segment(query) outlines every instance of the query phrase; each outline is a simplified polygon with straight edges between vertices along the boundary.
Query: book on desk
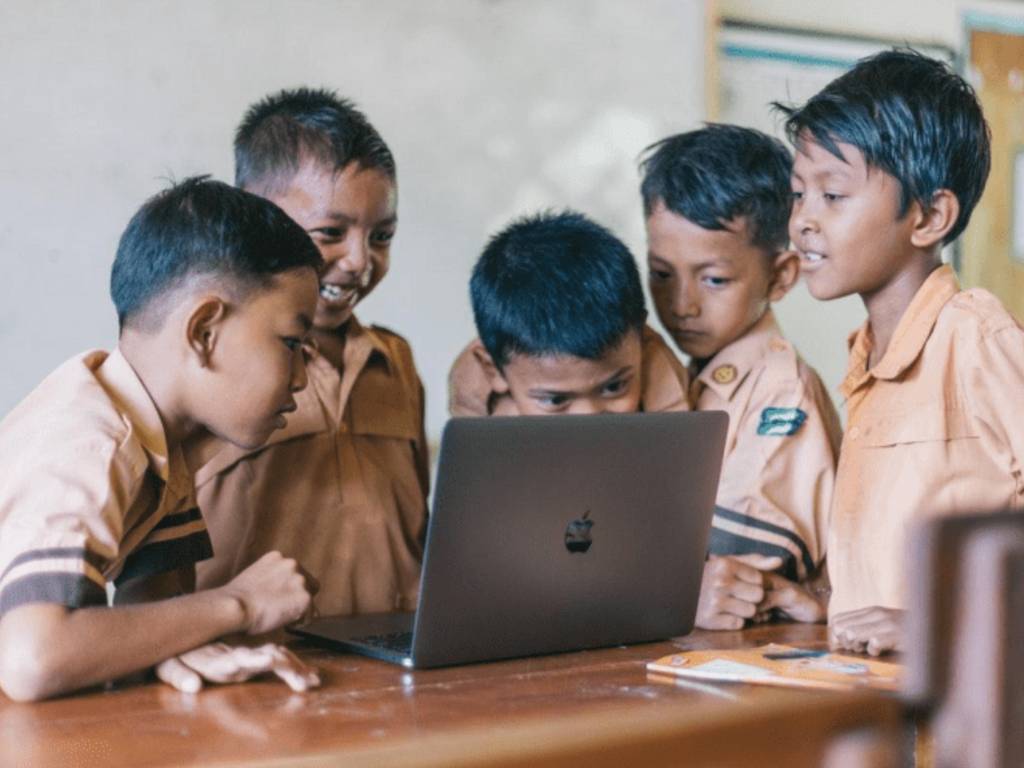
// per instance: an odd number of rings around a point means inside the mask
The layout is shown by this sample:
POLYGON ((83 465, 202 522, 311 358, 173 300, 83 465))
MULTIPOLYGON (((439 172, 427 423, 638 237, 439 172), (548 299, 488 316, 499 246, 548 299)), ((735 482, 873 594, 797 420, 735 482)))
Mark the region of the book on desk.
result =
POLYGON ((724 682, 733 682, 791 687, 842 690, 865 688, 895 691, 899 689, 902 668, 900 664, 812 649, 804 649, 786 645, 770 644, 751 649, 686 651, 665 656, 647 664, 647 670, 654 677, 663 676, 669 680, 678 677, 724 682))

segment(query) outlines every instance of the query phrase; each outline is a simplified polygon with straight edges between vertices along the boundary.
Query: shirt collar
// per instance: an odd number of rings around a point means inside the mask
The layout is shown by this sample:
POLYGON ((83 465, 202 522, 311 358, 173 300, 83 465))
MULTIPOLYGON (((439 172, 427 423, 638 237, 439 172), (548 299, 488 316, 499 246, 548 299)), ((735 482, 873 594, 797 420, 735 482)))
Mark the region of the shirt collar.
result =
POLYGON ((704 386, 715 392, 715 394, 728 402, 753 368, 755 363, 760 360, 771 350, 772 340, 781 335, 773 313, 770 308, 754 325, 739 338, 722 349, 702 368, 696 379, 704 386))
POLYGON ((356 377, 365 365, 373 363, 379 363, 384 365, 389 373, 393 372, 394 363, 388 345, 379 331, 375 328, 362 325, 353 314, 346 328, 345 362, 346 368, 351 365, 356 368, 353 372, 356 377))
POLYGON ((918 290, 900 319, 889 345, 881 360, 871 369, 867 370, 867 363, 873 344, 869 320, 848 338, 850 354, 847 375, 840 387, 843 396, 849 398, 850 394, 859 387, 868 376, 884 380, 893 380, 907 370, 920 356, 942 309, 961 289, 953 269, 948 265, 942 265, 931 273, 918 290))
POLYGON ((97 378, 122 414, 128 419, 135 435, 146 453, 150 467, 166 484, 175 488, 187 485, 188 473, 180 447, 176 447, 172 455, 168 447, 165 429, 156 407, 143 383, 119 349, 114 349, 96 371, 97 378))

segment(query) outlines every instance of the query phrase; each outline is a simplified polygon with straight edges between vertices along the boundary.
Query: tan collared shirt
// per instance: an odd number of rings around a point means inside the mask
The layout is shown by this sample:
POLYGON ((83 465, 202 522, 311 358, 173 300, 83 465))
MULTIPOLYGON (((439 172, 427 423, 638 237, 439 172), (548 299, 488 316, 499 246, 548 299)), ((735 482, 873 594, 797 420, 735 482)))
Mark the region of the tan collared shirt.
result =
POLYGON ((215 557, 198 568, 198 583, 201 588, 220 586, 268 551, 277 550, 298 560, 321 584, 314 601, 320 614, 350 614, 413 609, 417 602, 430 468, 423 428, 424 396, 408 344, 401 337, 381 328, 362 326, 353 318, 348 327, 341 373, 323 357, 313 354, 307 364, 309 384, 296 398, 298 409, 262 449, 249 452, 226 446, 196 474, 199 503, 213 539, 215 557))
POLYGON ((709 551, 721 555, 753 555, 782 558, 780 572, 791 580, 804 581, 815 571, 823 558, 839 446, 842 435, 839 419, 820 379, 782 335, 770 310, 743 336, 717 353, 694 379, 692 399, 698 410, 725 410, 730 418, 709 551))
POLYGON ((179 448, 169 451, 160 416, 140 380, 120 352, 93 351, 74 357, 55 370, 0 422, 0 613, 28 603, 57 603, 71 608, 106 604, 106 583, 120 584, 132 579, 178 569, 210 556, 210 540, 196 505, 192 481, 179 448))
MULTIPOLYGON (((689 411, 688 394, 689 376, 685 368, 658 333, 645 325, 642 333, 641 410, 649 412, 689 411)), ((451 367, 448 378, 449 412, 452 417, 499 415, 520 415, 510 395, 493 391, 486 373, 474 354, 474 349, 483 347, 479 339, 474 339, 461 352, 451 367)))
POLYGON ((870 371, 867 366, 873 340, 867 323, 851 336, 848 374, 840 389, 847 400, 848 422, 841 453, 829 540, 829 569, 833 590, 830 615, 870 606, 904 607, 905 538, 909 523, 919 517, 1024 507, 1024 481, 1021 464, 1024 453, 1024 424, 1018 411, 1024 399, 1024 332, 994 296, 981 288, 962 292, 951 268, 943 265, 928 277, 903 315, 882 359, 870 371))

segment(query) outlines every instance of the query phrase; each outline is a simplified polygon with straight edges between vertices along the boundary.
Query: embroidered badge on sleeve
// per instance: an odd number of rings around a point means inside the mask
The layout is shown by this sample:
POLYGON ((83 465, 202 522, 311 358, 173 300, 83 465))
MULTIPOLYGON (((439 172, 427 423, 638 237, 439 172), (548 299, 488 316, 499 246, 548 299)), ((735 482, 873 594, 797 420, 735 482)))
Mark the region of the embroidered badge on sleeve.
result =
POLYGON ((765 436, 790 436, 796 433, 807 419, 807 413, 798 408, 790 408, 768 407, 763 410, 757 430, 758 435, 765 436))

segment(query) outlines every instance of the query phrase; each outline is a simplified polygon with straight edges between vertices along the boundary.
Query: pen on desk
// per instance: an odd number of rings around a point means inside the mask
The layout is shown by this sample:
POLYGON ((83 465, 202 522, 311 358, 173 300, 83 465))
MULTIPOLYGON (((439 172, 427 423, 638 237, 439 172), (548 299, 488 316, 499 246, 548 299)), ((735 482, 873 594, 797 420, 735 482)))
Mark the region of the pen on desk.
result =
POLYGON ((783 660, 821 657, 827 655, 828 651, 821 650, 795 649, 795 650, 776 652, 771 652, 763 654, 763 658, 770 660, 783 660))

